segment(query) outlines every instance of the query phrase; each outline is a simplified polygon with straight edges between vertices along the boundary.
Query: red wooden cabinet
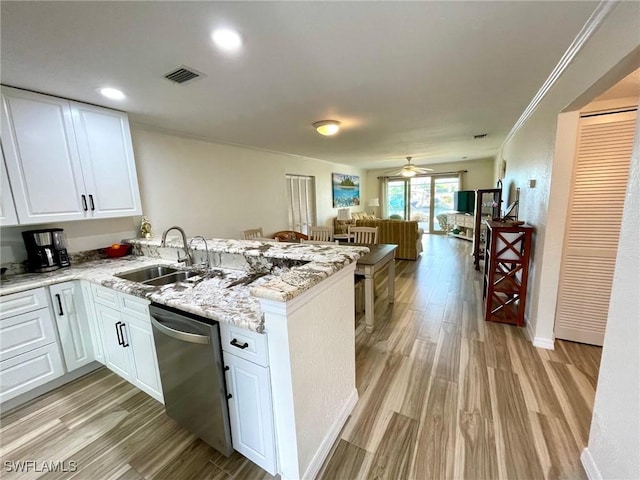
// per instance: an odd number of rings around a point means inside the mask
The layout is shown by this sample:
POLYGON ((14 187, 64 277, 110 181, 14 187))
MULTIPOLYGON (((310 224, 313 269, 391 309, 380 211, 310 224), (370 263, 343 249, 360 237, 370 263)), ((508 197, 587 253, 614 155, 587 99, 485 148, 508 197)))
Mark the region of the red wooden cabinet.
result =
POLYGON ((525 225, 514 225, 510 223, 487 220, 486 248, 484 258, 483 295, 485 310, 485 320, 524 326, 524 315, 526 303, 527 283, 532 240, 532 227, 525 225))

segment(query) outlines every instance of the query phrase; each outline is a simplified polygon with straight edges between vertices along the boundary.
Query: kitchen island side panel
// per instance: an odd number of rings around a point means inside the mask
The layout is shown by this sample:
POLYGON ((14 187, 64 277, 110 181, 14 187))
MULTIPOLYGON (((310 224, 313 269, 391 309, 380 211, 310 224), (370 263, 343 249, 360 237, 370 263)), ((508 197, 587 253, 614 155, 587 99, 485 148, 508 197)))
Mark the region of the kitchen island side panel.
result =
POLYGON ((273 400, 280 473, 284 479, 302 478, 314 478, 357 401, 355 362, 354 295, 353 277, 355 268, 354 263, 328 278, 304 294, 285 304, 261 300, 265 318, 266 333, 268 338, 273 400))

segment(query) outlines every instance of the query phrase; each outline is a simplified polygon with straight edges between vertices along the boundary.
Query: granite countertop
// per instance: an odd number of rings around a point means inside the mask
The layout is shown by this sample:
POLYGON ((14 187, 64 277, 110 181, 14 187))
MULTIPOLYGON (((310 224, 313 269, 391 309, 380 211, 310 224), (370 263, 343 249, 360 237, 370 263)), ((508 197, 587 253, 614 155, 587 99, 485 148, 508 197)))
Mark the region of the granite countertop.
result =
MULTIPOLYGON (((264 326, 263 316, 258 298, 284 302, 291 300, 329 276, 355 261, 369 251, 367 247, 347 247, 341 246, 213 239, 206 242, 210 252, 241 255, 251 263, 251 271, 216 267, 206 270, 198 270, 199 274, 184 281, 161 286, 151 286, 118 278, 114 275, 158 264, 171 265, 185 269, 174 262, 155 256, 129 256, 121 258, 90 261, 47 273, 33 273, 14 276, 0 282, 0 296, 67 281, 81 279, 165 305, 262 333, 264 326), (246 285, 233 283, 243 279, 253 280, 246 285), (282 260, 294 261, 292 266, 287 266, 282 260)), ((159 239, 145 240, 129 240, 135 247, 152 247, 156 249, 161 245, 159 239)), ((192 249, 205 251, 204 241, 193 241, 192 249)), ((181 241, 170 239, 166 246, 176 248, 183 246, 181 241)))

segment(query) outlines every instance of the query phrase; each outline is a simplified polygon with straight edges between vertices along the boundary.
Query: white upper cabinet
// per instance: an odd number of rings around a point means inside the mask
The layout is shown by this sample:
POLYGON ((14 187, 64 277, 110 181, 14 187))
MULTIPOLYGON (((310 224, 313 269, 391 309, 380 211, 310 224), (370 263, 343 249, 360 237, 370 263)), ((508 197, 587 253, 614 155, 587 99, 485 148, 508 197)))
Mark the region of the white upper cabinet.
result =
POLYGON ((2 140, 10 183, 12 187, 19 224, 26 224, 138 215, 142 212, 127 115, 116 111, 82 104, 54 97, 2 86, 2 140))
POLYGON ((18 221, 7 173, 4 158, 1 158, 0 173, 0 225, 7 226, 17 225, 18 221))
POLYGON ((71 102, 71 111, 81 162, 89 209, 93 218, 105 218, 137 215, 141 214, 141 207, 138 184, 129 126, 127 115, 116 111, 75 102, 71 102))
POLYGON ((18 217, 20 224, 28 224, 58 221, 78 220, 86 218, 81 196, 85 192, 78 153, 76 145, 69 102, 62 99, 2 87, 2 140, 10 182, 13 192, 18 217))

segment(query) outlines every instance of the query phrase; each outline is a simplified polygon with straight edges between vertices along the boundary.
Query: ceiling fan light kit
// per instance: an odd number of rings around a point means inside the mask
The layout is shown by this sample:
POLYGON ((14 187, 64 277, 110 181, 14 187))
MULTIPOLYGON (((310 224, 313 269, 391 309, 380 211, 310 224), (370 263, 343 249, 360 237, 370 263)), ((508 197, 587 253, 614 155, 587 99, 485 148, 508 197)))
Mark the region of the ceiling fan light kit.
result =
POLYGON ((387 172, 393 174, 393 176, 401 176, 407 178, 413 177, 419 174, 424 174, 433 171, 432 169, 423 167, 419 167, 411 163, 412 157, 408 156, 407 158, 407 164, 402 167, 399 171, 387 172))
POLYGON ((340 128, 341 122, 334 120, 324 120, 313 123, 313 127, 317 130, 318 133, 325 136, 329 136, 337 134, 340 128))

